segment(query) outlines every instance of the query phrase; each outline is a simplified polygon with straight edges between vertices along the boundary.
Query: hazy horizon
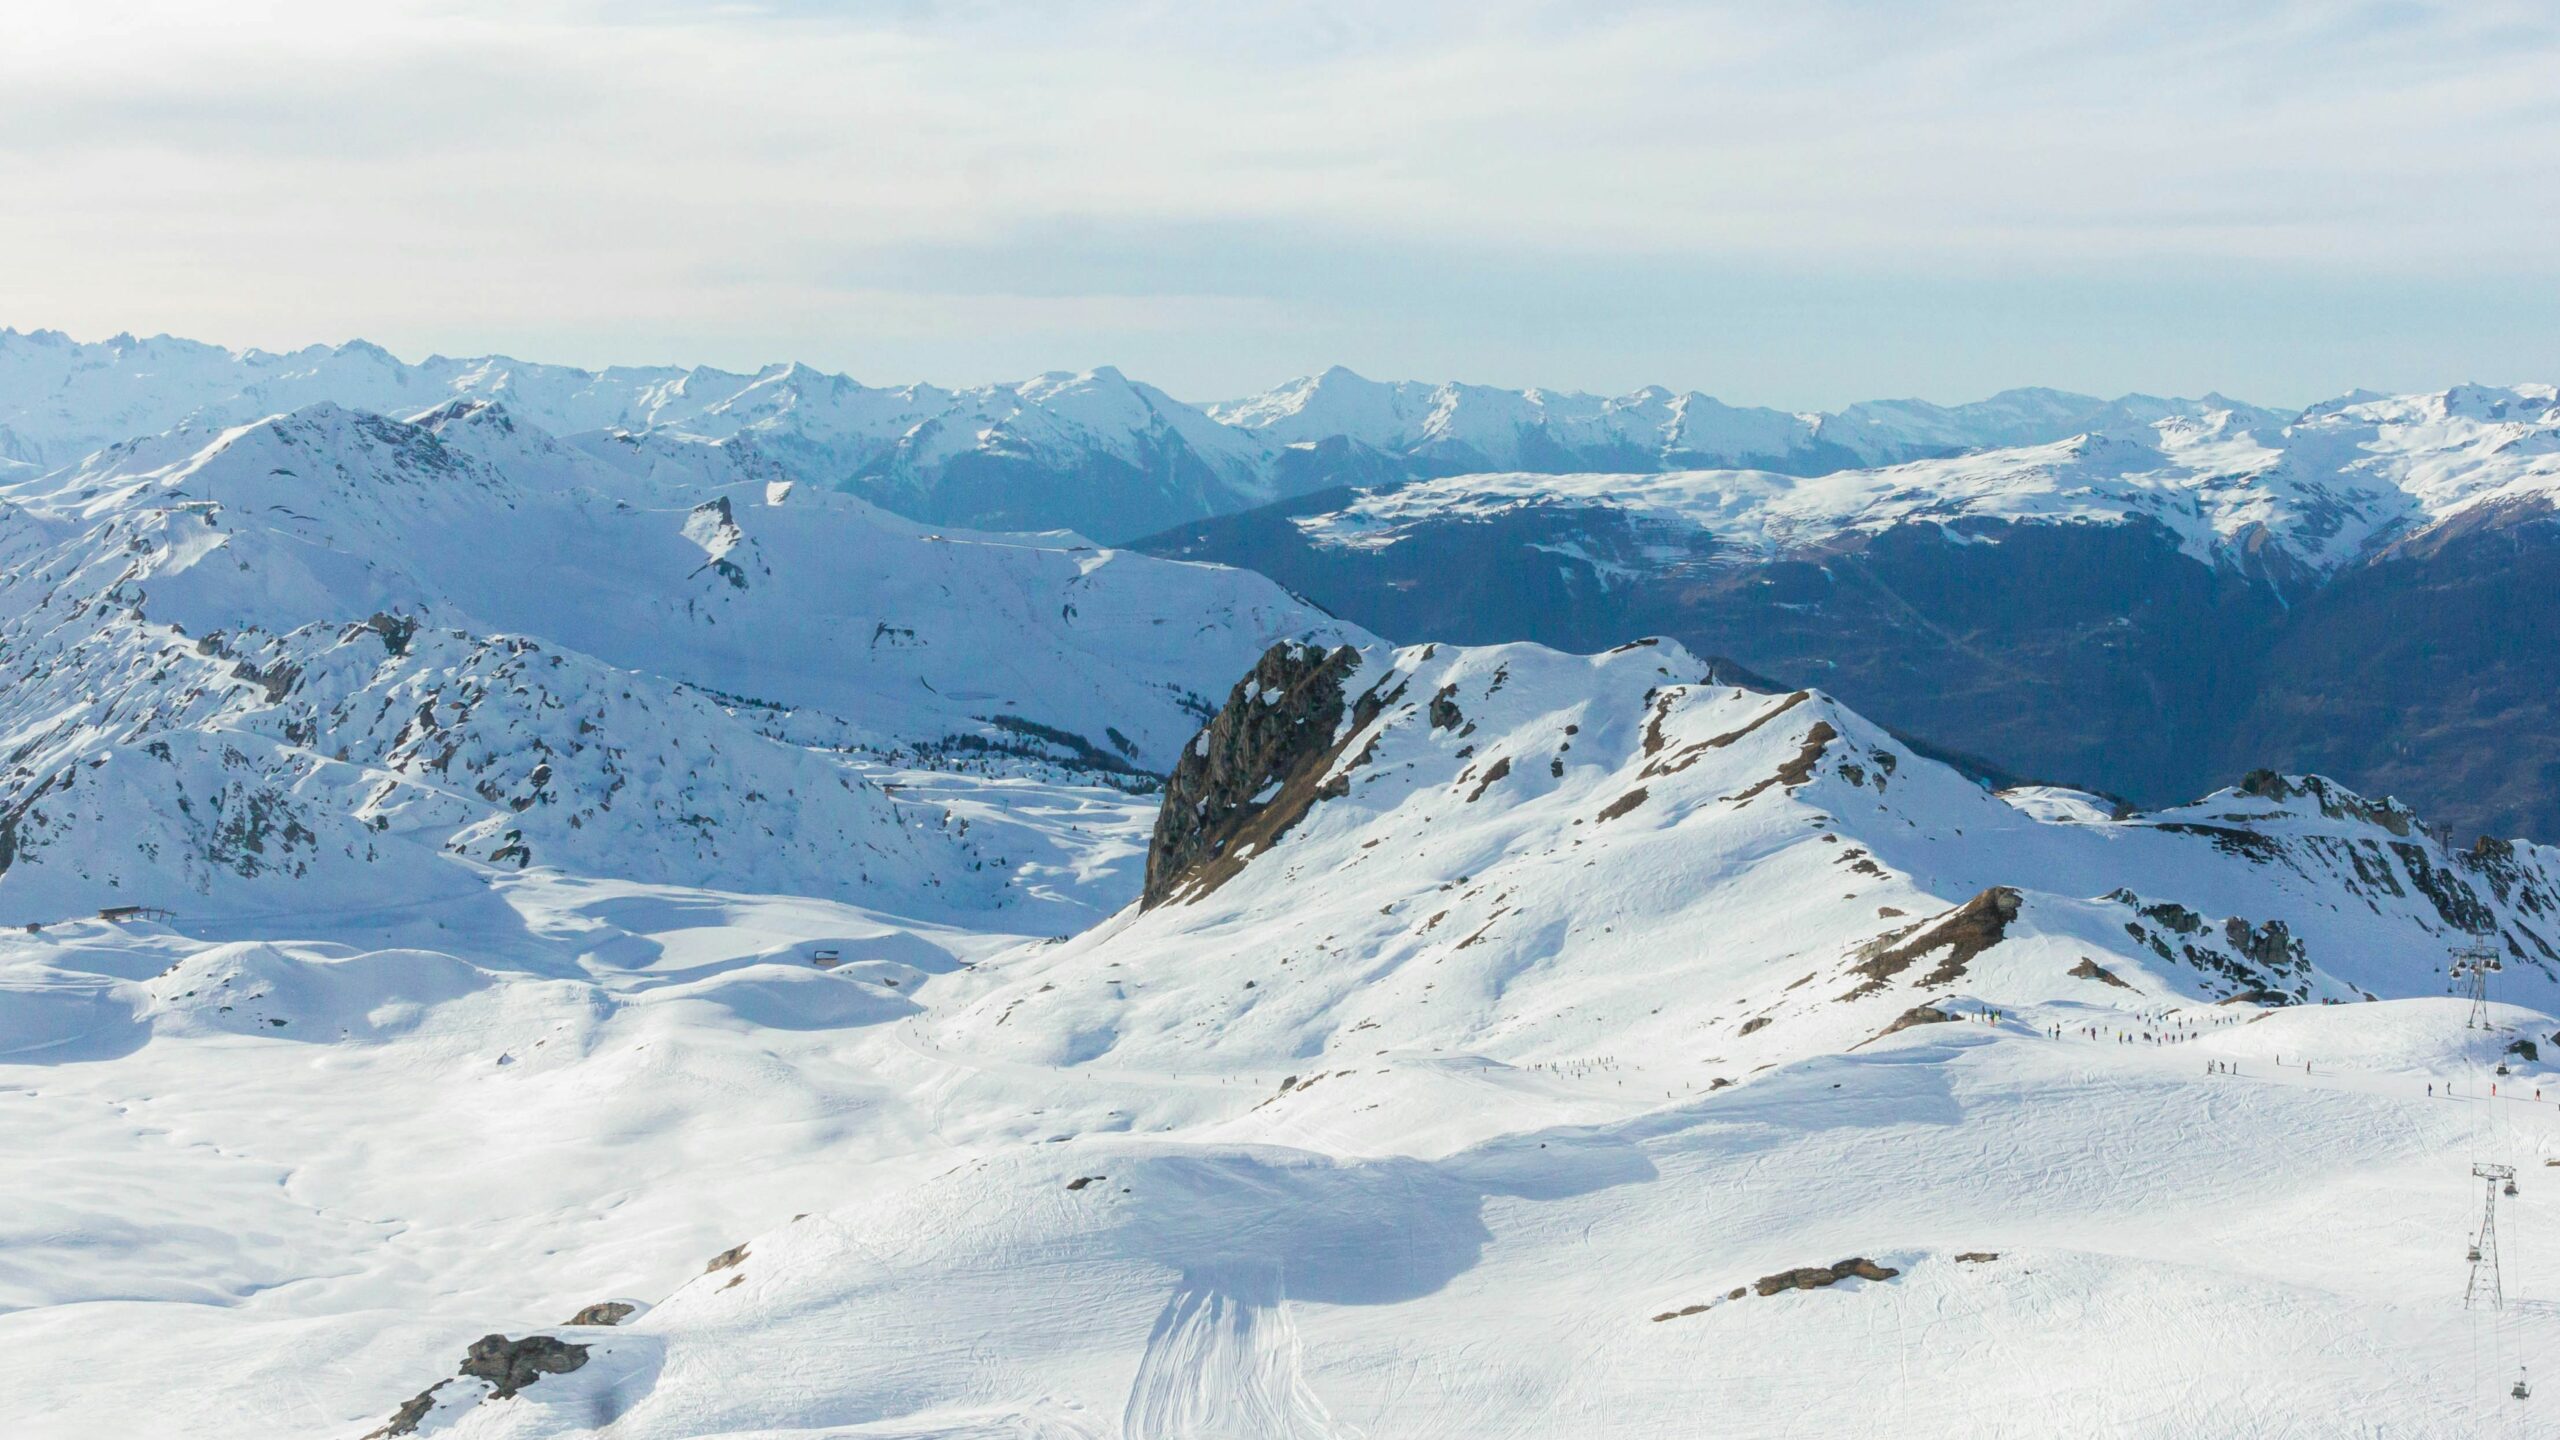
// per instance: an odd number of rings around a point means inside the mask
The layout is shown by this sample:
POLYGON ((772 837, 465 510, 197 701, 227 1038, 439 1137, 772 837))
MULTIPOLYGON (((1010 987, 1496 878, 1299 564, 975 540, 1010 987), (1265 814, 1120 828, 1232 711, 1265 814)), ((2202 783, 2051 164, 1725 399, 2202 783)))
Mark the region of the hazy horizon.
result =
POLYGON ((0 180, 30 223, 0 231, 0 317, 86 336, 163 332, 273 350, 358 335, 406 356, 495 352, 565 364, 760 364, 787 357, 876 382, 959 384, 1109 363, 1191 400, 1242 395, 1337 362, 1366 375, 1622 392, 1650 383, 1802 411, 1887 395, 1957 401, 2029 384, 2100 394, 2225 392, 2265 404, 2560 375, 2560 105, 2560 20, 2534 4, 2107 3, 2039 11, 1947 0, 1910 6, 1495 2, 1398 6, 935 3, 395 3, 355 10, 296 0, 218 11, 158 0, 30 13, 0 63, 0 180))

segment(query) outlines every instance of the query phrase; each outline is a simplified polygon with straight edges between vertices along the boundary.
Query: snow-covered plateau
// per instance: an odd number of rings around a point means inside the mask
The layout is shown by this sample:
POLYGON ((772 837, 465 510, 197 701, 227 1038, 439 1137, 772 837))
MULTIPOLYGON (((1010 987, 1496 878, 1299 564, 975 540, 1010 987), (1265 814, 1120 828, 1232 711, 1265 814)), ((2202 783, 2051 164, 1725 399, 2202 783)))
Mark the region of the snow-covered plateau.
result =
MULTIPOLYGON (((673 420, 815 379, 531 371, 501 387, 354 350, 272 358, 132 343, 168 376, 214 375, 175 412, 85 370, 117 431, 68 455, 71 402, 10 403, 21 463, 0 486, 0 1436, 700 1440, 1404 1440, 1408 1437, 2465 1435, 2554 1424, 2534 1379, 2560 1343, 2560 849, 2446 833, 2400 802, 2276 767, 2167 807, 1996 779, 1813 690, 1753 683, 1667 639, 1578 654, 1527 643, 1395 646, 1250 572, 1115 549, 1072 532, 996 532, 904 518, 811 477, 773 435, 673 420), (328 378, 363 361, 384 394, 328 378)), ((2498 475, 2415 460, 2351 495, 2272 459, 2254 492, 2073 470, 2117 441, 2008 434, 2031 449, 1803 477, 1576 479, 1790 546, 1811 508, 1855 528, 1974 507, 1993 518, 2142 504, 2207 553, 2258 525, 2313 563, 2406 534, 2383 510, 2527 493, 2544 451, 2463 431, 2498 475)), ((1307 394, 1129 423, 1279 434, 1322 400, 1408 451, 1462 406, 1330 373, 1307 394)), ((1525 481, 1417 482, 1288 523, 1311 544, 1357 549, 1425 503, 1496 504, 1525 481)), ((2261 444, 2235 409, 2121 403, 2203 448, 2261 444)), ((2425 422, 2366 399, 2339 411, 2361 458, 2425 422)), ((2033 428, 2071 405, 2014 398, 1973 421, 2033 428)))

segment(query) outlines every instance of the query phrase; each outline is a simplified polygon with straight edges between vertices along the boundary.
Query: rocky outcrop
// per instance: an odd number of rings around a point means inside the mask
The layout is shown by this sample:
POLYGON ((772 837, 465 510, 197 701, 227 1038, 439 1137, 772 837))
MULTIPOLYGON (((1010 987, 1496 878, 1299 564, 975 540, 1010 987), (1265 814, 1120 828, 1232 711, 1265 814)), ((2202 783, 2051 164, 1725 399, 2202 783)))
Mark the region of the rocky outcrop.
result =
POLYGON ((2087 957, 2083 958, 2066 973, 2074 978, 2091 979, 2118 988, 2132 989, 2130 985, 2106 967, 2087 957))
POLYGON ((1828 1266, 1800 1267, 1760 1278, 1753 1287, 1758 1296, 1767 1297, 1790 1289, 1805 1290, 1827 1287, 1849 1278, 1877 1281, 1889 1280, 1900 1273, 1897 1269, 1880 1266, 1865 1257, 1853 1257, 1828 1266))
POLYGON ((2003 940, 2008 926, 2017 919, 2022 898, 2018 889, 1997 885, 1979 893, 1960 906, 1931 921, 1889 932, 1868 943, 1865 954, 1852 971, 1866 980, 1841 999, 1855 999, 1872 994, 1923 957, 1943 951, 1936 965, 1922 980, 1923 985, 1947 985, 1964 974, 1972 959, 2003 940))
POLYGON ((2218 930, 2203 915, 2175 902, 2146 903, 2134 891, 2119 889, 2105 898, 2132 909, 2138 918, 2126 921, 2126 933, 2165 961, 2182 962, 2234 989, 2234 996, 2271 997, 2262 1003, 2295 1004, 2307 999, 2312 970, 2305 945, 2281 919, 2255 923, 2241 916, 2226 917, 2218 930))
POLYGON ((585 1365, 589 1346, 564 1342, 548 1335, 533 1335, 512 1341, 502 1334, 491 1334, 471 1344, 461 1368, 463 1376, 481 1378, 492 1385, 489 1399, 509 1399, 544 1375, 570 1373, 585 1365))
MULTIPOLYGON (((483 1399, 508 1400, 546 1375, 571 1373, 585 1365, 590 1346, 567 1343, 548 1335, 531 1335, 515 1340, 494 1332, 471 1344, 457 1373, 463 1378, 482 1380, 488 1388, 483 1399)), ((367 1434, 363 1440, 388 1440, 417 1433, 422 1423, 437 1408, 439 1394, 454 1382, 448 1379, 431 1386, 401 1404, 383 1426, 367 1434)), ((462 1405, 477 1404, 477 1399, 464 1399, 462 1405)))
POLYGON ((438 1394, 450 1381, 441 1381, 400 1404, 384 1425, 366 1434, 361 1440, 393 1440, 397 1437, 415 1434, 423 1420, 435 1407, 438 1394))
POLYGON ((1148 909, 1182 894, 1203 894, 1225 881, 1252 851, 1272 844, 1320 798, 1319 787, 1343 747, 1388 701, 1366 694, 1344 726, 1346 680, 1360 665, 1360 652, 1346 645, 1330 651, 1286 641, 1268 650, 1188 748, 1168 779, 1148 855, 1142 905, 1148 909))
POLYGON ((2398 836, 2409 836, 2419 825, 2411 809, 2389 796, 2375 801, 2353 793, 2321 775, 2289 776, 2262 768, 2247 773, 2235 788, 2242 794, 2283 803, 2298 798, 2310 799, 2327 819, 2358 820, 2379 826, 2398 836))
POLYGON ((1878 1038, 1920 1025, 1949 1023, 1959 1019, 1956 1015, 1932 1005, 1923 1004, 1907 1010, 1879 1032, 1878 1038))

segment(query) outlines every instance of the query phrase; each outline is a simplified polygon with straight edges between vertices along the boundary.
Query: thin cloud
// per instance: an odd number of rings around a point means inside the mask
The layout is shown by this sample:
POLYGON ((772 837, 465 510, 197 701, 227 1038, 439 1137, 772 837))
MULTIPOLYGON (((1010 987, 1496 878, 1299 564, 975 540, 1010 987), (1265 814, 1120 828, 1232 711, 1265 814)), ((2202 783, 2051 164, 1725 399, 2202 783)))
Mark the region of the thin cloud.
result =
MULTIPOLYGON (((1256 278, 1255 252, 1298 245, 1359 264, 1436 249, 1482 274, 1576 262, 1637 305, 1649 276, 1783 271, 1798 288, 1899 273, 1929 286, 2000 270, 2108 285, 2217 267, 2316 266, 2324 288, 2465 270, 2549 276, 2560 210, 2560 116, 2549 96, 2560 40, 2543 6, 2265 4, 1408 4, 930 3, 284 4, 87 4, 29 16, 0 58, 0 178, 23 222, 0 228, 0 319, 85 328, 189 329, 239 344, 363 332, 409 347, 486 348, 538 338, 595 361, 644 335, 721 350, 662 357, 753 363, 826 323, 840 338, 818 359, 879 373, 906 357, 987 369, 1021 355, 1005 329, 1087 336, 1077 363, 1133 335, 1204 376, 1273 377, 1317 334, 1360 345, 1361 318, 1256 278), (1057 234, 1115 234, 1165 268, 1074 295, 1074 262, 1043 272, 1043 247, 1057 234), (1225 264, 1182 238, 1243 231, 1260 238, 1225 264), (982 280, 948 274, 947 255, 976 256, 982 280)), ((1446 275, 1425 286, 1454 310, 1397 315, 1452 372, 1497 339, 1446 275)), ((1560 337, 1555 381, 1601 383, 1574 337, 1560 337)), ((1981 331, 1982 363, 2046 352, 1981 331)), ((1798 343, 1855 348, 1855 324, 1798 343)))

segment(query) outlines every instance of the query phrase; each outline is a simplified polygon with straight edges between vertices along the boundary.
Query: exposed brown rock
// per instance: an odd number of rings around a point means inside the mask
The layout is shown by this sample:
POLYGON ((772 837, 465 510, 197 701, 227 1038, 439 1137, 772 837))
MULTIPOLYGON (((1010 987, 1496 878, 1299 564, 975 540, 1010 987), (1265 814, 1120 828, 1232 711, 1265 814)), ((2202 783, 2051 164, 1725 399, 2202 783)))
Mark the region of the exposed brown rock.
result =
POLYGON ((2298 998, 2284 992, 2261 988, 2253 988, 2237 992, 2216 1002, 2219 1005, 2244 1004, 2256 1004, 2274 1007, 2290 1006, 2296 1003, 2298 998))
POLYGON ((2400 836, 2408 836, 2416 826, 2414 814, 2394 799, 2370 800, 2343 789, 2320 775, 2289 777, 2267 769, 2249 771, 2236 788, 2240 793, 2281 802, 2304 796, 2313 800, 2325 817, 2332 819, 2352 819, 2374 824, 2400 836))
POLYGON ((1367 694, 1353 707, 1350 724, 1342 725, 1345 681, 1359 664, 1359 652, 1346 645, 1330 652, 1286 641, 1269 649, 1232 691, 1226 704, 1185 750, 1167 782, 1148 856, 1141 904, 1150 908, 1182 894, 1206 894, 1239 870, 1246 856, 1275 842, 1322 797, 1318 789, 1344 747, 1396 697, 1367 694))
POLYGON ((2089 958, 2085 957, 2067 973, 2073 978, 2093 979, 2118 988, 2134 988, 2111 971, 2089 958))
POLYGON ((365 1435, 362 1440, 387 1440, 416 1433, 420 1423, 434 1407, 436 1394, 451 1381, 441 1381, 400 1404, 385 1425, 365 1435))
POLYGON ((486 1380, 492 1385, 491 1400, 509 1399, 545 1374, 565 1374, 584 1366, 590 1347, 567 1343, 546 1335, 533 1335, 512 1341, 502 1334, 490 1334, 472 1344, 461 1367, 462 1375, 486 1380))
POLYGON ((1466 718, 1453 700, 1458 686, 1452 682, 1443 686, 1434 696, 1428 707, 1428 717, 1431 728, 1435 730, 1459 728, 1466 718))
POLYGON ((1647 788, 1639 786, 1612 801, 1599 812, 1597 819, 1600 823, 1625 815, 1643 803, 1648 797, 1647 788))
POLYGON ((1962 976, 1971 960, 2004 938, 2006 927, 2018 917, 2021 893, 2012 887, 1995 885, 1938 918, 1888 934, 1870 943, 1855 972, 1867 977, 1866 982, 1840 998, 1855 999, 1873 993, 1925 955, 1944 950, 1945 955, 1921 983, 1925 985, 1947 984, 1962 976))
POLYGON ((749 1256, 749 1247, 743 1243, 720 1253, 709 1262, 704 1273, 708 1274, 736 1266, 749 1256))
POLYGON ((567 1323, 573 1326, 616 1326, 636 1312, 636 1307, 630 1303, 609 1301, 590 1305, 581 1309, 567 1323))
POLYGON ((1757 1295, 1767 1297, 1791 1289, 1805 1290, 1826 1287, 1851 1277, 1872 1281, 1888 1280, 1901 1273, 1896 1269, 1879 1266, 1864 1257, 1853 1257, 1826 1267, 1802 1267, 1762 1277, 1754 1285, 1757 1295))
POLYGON ((1731 798, 1734 803, 1746 802, 1774 785, 1781 785, 1791 788, 1808 783, 1812 777, 1814 767, 1830 742, 1839 734, 1827 721, 1817 720, 1809 730, 1798 754, 1782 764, 1773 776, 1756 783, 1731 798))
POLYGON ((1877 1038, 1881 1038, 1918 1025, 1946 1023, 1956 1020, 1958 1016, 1928 1004, 1923 1004, 1909 1009, 1879 1032, 1877 1038))
MULTIPOLYGON (((1693 765, 1709 751, 1726 747, 1748 736, 1809 698, 1812 692, 1800 690, 1792 693, 1739 729, 1686 745, 1671 757, 1649 763, 1642 773, 1645 778, 1676 773, 1693 765)), ((1664 742, 1659 728, 1669 713, 1676 695, 1665 695, 1648 723, 1644 751, 1648 757, 1657 753, 1664 742)))

